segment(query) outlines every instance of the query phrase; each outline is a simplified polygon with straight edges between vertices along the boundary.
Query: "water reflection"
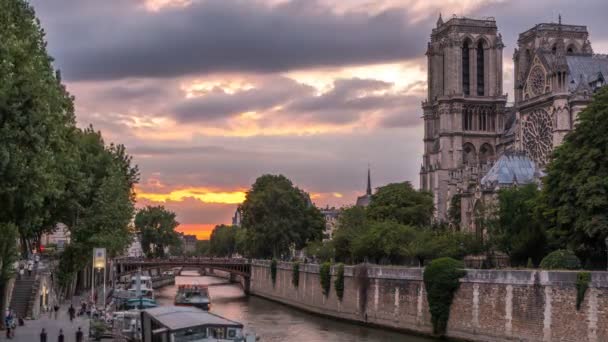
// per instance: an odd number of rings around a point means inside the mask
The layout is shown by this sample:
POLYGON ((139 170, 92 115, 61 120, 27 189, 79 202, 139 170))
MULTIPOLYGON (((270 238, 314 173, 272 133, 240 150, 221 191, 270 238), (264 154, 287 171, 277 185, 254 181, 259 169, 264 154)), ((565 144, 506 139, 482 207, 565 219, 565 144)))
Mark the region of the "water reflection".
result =
POLYGON ((371 328, 315 316, 283 305, 252 296, 246 296, 238 284, 227 284, 225 279, 203 276, 193 276, 197 274, 184 271, 185 276, 176 277, 176 286, 166 287, 157 292, 156 299, 162 305, 172 305, 178 285, 185 284, 196 284, 203 285, 224 284, 209 287, 212 305, 210 311, 230 319, 238 321, 244 324, 246 329, 252 329, 264 341, 272 342, 279 341, 304 341, 308 342, 343 341, 347 342, 357 341, 366 342, 393 341, 416 342, 430 342, 435 340, 371 328))

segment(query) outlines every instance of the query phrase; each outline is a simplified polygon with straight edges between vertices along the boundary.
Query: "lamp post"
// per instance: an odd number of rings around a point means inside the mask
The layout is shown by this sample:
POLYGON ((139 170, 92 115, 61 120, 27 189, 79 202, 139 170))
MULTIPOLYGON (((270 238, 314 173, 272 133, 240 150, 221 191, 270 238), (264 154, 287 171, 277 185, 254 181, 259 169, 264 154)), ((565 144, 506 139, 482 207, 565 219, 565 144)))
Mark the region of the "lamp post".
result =
POLYGON ((607 271, 608 269, 608 235, 605 239, 605 243, 607 248, 607 271))

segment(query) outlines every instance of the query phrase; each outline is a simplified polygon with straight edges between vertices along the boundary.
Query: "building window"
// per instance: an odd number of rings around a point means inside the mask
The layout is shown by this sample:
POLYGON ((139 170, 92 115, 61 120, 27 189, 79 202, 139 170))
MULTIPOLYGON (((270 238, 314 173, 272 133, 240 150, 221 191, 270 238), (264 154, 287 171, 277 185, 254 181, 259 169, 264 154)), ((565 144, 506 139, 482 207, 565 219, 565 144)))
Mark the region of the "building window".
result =
POLYGON ((480 96, 484 96, 484 52, 483 41, 479 41, 477 48, 477 95, 480 96))
POLYGON ((470 95, 470 77, 469 70, 470 72, 469 49, 469 45, 468 41, 465 41, 462 50, 462 83, 463 91, 464 95, 470 95))

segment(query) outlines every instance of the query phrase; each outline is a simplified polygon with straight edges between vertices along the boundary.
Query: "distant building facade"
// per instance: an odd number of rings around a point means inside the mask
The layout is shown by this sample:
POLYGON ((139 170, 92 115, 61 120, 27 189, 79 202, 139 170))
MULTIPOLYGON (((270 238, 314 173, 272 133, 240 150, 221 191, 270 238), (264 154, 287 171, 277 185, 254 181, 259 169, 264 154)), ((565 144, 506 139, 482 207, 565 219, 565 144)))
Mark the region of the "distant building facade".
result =
POLYGON ((327 206, 326 208, 320 210, 324 218, 325 222, 325 228, 323 234, 323 241, 329 241, 333 239, 333 235, 335 231, 340 210, 335 208, 336 207, 331 207, 327 206))
POLYGON ((50 233, 43 234, 41 238, 41 243, 43 246, 54 245, 57 247, 57 250, 62 251, 70 242, 70 233, 69 229, 64 223, 58 223, 54 231, 50 233))
POLYGON ((184 253, 194 253, 196 250, 197 239, 196 235, 183 235, 183 249, 184 253))
POLYGON ((523 184, 538 183, 552 150, 562 142, 565 135, 574 127, 578 113, 586 107, 595 91, 606 84, 605 78, 608 73, 608 56, 593 54, 586 27, 560 23, 539 24, 519 35, 514 55, 515 74, 514 107, 507 107, 507 98, 502 89, 502 53, 504 46, 494 18, 476 19, 454 17, 444 23, 441 16, 432 32, 426 55, 428 60, 428 97, 423 103, 424 133, 424 152, 420 176, 421 188, 434 193, 435 217, 438 221, 450 221, 449 212, 459 211, 461 220, 458 224, 462 230, 484 235, 483 228, 479 222, 498 189, 523 184))
POLYGON ((142 257, 145 255, 144 254, 141 243, 141 239, 140 234, 135 234, 135 235, 132 241, 127 250, 127 256, 130 257, 142 257))

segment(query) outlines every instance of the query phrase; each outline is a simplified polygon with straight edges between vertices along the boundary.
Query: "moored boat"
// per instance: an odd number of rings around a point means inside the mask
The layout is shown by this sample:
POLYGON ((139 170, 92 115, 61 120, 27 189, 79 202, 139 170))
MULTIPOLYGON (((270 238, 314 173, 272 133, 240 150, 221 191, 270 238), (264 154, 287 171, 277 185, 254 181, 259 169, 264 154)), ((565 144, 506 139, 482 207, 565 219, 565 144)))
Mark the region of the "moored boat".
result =
POLYGON ((210 298, 207 286, 193 285, 180 285, 177 292, 174 303, 179 306, 193 306, 201 309, 206 311, 210 309, 210 298))
POLYGON ((151 309, 146 309, 141 312, 141 336, 143 342, 164 341, 183 342, 181 341, 216 342, 253 342, 257 339, 254 334, 248 334, 244 332, 242 324, 202 310, 194 307, 163 306, 151 309))

